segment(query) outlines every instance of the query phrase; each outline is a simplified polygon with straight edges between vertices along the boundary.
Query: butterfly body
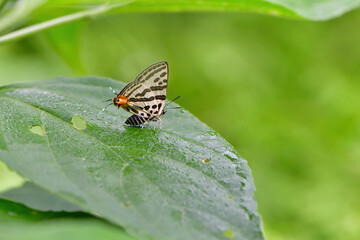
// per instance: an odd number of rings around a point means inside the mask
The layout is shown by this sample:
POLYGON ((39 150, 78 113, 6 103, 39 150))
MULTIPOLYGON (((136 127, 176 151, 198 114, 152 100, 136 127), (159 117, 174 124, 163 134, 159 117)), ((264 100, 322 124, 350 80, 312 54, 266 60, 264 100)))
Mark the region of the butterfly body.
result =
POLYGON ((164 110, 166 97, 168 77, 168 67, 167 62, 163 61, 151 65, 141 72, 133 81, 128 84, 118 93, 113 92, 118 95, 115 98, 111 99, 116 107, 121 108, 133 114, 124 122, 127 124, 133 126, 138 126, 151 121, 159 121, 161 116, 165 114, 164 110))

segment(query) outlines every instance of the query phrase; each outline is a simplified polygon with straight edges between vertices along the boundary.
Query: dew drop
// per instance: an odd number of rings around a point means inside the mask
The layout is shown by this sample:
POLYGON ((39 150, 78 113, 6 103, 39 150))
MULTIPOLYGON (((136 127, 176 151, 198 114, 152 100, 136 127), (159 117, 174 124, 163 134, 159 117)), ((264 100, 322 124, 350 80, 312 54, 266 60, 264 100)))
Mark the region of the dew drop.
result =
POLYGON ((211 131, 206 132, 211 136, 216 136, 216 132, 212 131, 211 131))

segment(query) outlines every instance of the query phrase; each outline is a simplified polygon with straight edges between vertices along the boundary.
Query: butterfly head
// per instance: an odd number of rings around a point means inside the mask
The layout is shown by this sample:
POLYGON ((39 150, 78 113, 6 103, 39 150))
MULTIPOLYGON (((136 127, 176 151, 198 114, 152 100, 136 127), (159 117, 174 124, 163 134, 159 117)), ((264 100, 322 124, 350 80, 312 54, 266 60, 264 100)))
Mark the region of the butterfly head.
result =
MULTIPOLYGON (((117 93, 110 87, 110 89, 116 96, 116 97, 108 99, 107 101, 113 101, 113 103, 116 107, 120 108, 128 106, 128 102, 129 100, 126 96, 122 95, 121 95, 117 93)), ((102 111, 106 111, 104 110, 109 106, 113 104, 111 102, 110 104, 103 108, 102 111)))
POLYGON ((118 108, 127 106, 128 104, 128 98, 122 95, 118 95, 112 99, 114 103, 114 105, 118 107, 118 108))

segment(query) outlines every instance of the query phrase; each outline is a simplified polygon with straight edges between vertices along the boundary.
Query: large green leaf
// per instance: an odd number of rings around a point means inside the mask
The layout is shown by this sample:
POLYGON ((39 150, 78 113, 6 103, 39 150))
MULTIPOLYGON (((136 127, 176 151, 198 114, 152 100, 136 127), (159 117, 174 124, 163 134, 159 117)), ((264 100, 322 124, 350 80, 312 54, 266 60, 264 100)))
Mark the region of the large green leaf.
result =
POLYGON ((0 157, 9 167, 52 193, 76 204, 85 210, 107 219, 123 227, 131 234, 145 238, 153 237, 171 239, 225 239, 233 237, 237 239, 263 239, 260 220, 253 197, 254 191, 253 181, 246 161, 240 158, 232 146, 211 129, 184 110, 170 110, 163 118, 162 129, 126 127, 123 123, 130 114, 111 106, 103 113, 104 101, 114 96, 109 87, 121 89, 125 84, 110 80, 92 77, 71 79, 63 78, 40 82, 9 85, 0 88, 0 157), (84 120, 86 127, 80 120, 75 128, 72 122, 73 116, 79 116, 84 120))
POLYGON ((134 240, 134 238, 125 233, 122 229, 113 226, 97 219, 84 213, 46 212, 39 212, 16 203, 2 199, 0 199, 0 239, 23 240, 46 240, 50 239, 54 240, 61 239, 77 239, 96 240, 100 239, 115 240, 134 240))

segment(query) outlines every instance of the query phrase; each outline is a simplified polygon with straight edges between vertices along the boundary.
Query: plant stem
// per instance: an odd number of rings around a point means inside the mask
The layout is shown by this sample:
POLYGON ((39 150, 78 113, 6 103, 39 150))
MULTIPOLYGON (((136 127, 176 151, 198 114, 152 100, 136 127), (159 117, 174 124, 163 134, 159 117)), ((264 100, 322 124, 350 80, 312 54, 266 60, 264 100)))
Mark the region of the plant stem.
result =
POLYGON ((2 36, 0 36, 0 44, 21 38, 36 32, 38 32, 51 27, 63 24, 77 20, 103 13, 112 9, 116 7, 119 7, 127 4, 131 2, 126 2, 121 4, 111 5, 106 4, 92 9, 71 14, 57 18, 37 24, 27 27, 18 30, 7 34, 2 36))
POLYGON ((4 0, 0 2, 0 14, 1 12, 5 6, 8 0, 4 0))

